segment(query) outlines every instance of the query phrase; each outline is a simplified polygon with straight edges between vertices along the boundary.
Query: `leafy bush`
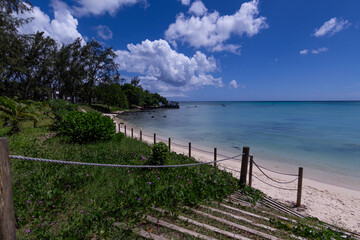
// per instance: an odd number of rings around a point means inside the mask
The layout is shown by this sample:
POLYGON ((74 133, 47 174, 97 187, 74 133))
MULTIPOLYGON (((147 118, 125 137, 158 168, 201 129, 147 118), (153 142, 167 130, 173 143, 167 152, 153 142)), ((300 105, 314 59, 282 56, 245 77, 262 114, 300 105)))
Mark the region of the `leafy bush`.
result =
POLYGON ((169 151, 167 145, 161 142, 153 145, 152 151, 152 155, 150 159, 149 158, 149 163, 152 165, 164 165, 169 155, 169 151))
POLYGON ((58 129, 60 133, 71 138, 72 141, 78 143, 84 143, 97 141, 102 140, 110 140, 114 136, 115 132, 115 126, 111 117, 103 116, 99 113, 93 112, 86 113, 73 111, 62 116, 62 118, 58 124, 58 129))
POLYGON ((78 110, 78 106, 76 105, 63 100, 50 100, 49 103, 49 105, 53 114, 54 114, 55 120, 55 128, 57 128, 58 122, 61 121, 62 117, 68 113, 72 111, 76 111, 78 110))
POLYGON ((114 140, 118 142, 122 142, 125 137, 124 133, 119 132, 114 135, 114 140))

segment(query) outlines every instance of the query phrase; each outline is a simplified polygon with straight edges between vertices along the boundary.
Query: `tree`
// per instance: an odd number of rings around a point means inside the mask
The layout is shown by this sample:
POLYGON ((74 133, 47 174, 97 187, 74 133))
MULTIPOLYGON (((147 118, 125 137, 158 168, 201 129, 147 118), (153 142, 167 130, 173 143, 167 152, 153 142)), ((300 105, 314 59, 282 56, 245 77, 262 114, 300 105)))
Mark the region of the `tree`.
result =
POLYGON ((7 97, 0 97, 0 114, 1 116, 9 119, 12 129, 11 127, 10 133, 13 134, 18 133, 20 130, 19 125, 21 121, 32 120, 35 122, 39 122, 37 116, 29 111, 32 105, 28 105, 23 103, 18 102, 7 97))
POLYGON ((22 1, 24 0, 1 0, 0 3, 0 9, 4 10, 5 12, 9 14, 15 12, 17 13, 21 12, 28 11, 32 8, 31 4, 28 0, 22 1))
POLYGON ((55 76, 58 82, 57 85, 60 90, 60 96, 70 96, 72 103, 76 103, 76 97, 78 96, 81 89, 83 79, 86 77, 86 61, 85 56, 82 51, 82 40, 78 37, 73 43, 63 46, 57 54, 54 66, 55 76))
POLYGON ((26 48, 22 66, 23 68, 21 72, 20 77, 22 93, 22 99, 44 100, 45 96, 48 100, 51 95, 54 78, 54 67, 55 55, 57 51, 57 46, 55 40, 49 37, 44 37, 42 32, 38 32, 35 34, 27 35, 26 38, 25 48, 26 48))
POLYGON ((81 94, 84 99, 87 99, 88 104, 91 105, 95 92, 95 87, 100 84, 108 84, 115 83, 120 81, 120 75, 118 71, 119 66, 115 61, 116 55, 112 48, 107 48, 103 46, 98 42, 96 40, 92 40, 86 44, 83 48, 83 53, 86 64, 86 75, 84 80, 82 89, 81 94))
POLYGON ((117 106, 117 107, 125 109, 129 107, 127 98, 124 92, 123 90, 122 92, 121 85, 118 83, 114 83, 110 84, 101 84, 101 85, 97 87, 97 95, 99 100, 103 103, 109 106, 107 107, 110 108, 110 106, 117 106))

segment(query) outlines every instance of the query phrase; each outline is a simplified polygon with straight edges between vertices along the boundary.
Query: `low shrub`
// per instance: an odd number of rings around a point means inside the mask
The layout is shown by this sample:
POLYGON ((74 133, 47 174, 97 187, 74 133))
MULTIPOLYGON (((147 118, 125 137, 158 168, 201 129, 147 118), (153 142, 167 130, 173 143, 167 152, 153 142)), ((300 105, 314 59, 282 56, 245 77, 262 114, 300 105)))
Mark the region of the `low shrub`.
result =
POLYGON ((74 111, 64 114, 58 124, 58 131, 62 134, 66 136, 70 137, 72 142, 81 143, 79 144, 85 143, 104 140, 110 140, 114 136, 115 132, 115 126, 112 119, 106 116, 102 116, 100 113, 92 112, 86 113, 74 111))
POLYGON ((159 143, 155 143, 152 148, 152 155, 149 160, 149 164, 152 165, 164 165, 166 162, 169 156, 169 151, 167 145, 161 142, 159 143))
POLYGON ((52 112, 54 116, 54 120, 53 129, 58 129, 59 127, 58 125, 61 120, 62 120, 63 116, 69 113, 69 112, 76 111, 78 110, 78 106, 74 104, 68 102, 64 100, 50 100, 48 103, 49 107, 50 107, 52 112))
POLYGON ((115 134, 113 138, 114 138, 114 140, 118 142, 122 142, 125 137, 124 133, 119 132, 115 134))

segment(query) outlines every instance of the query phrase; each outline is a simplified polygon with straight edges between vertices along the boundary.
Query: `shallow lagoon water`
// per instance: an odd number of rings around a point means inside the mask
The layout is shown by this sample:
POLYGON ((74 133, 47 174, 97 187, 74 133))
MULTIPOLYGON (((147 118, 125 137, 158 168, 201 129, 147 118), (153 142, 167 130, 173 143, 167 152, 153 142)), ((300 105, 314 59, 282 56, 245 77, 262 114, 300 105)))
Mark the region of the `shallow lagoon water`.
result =
POLYGON ((123 115, 122 118, 143 129, 149 134, 156 132, 159 136, 170 137, 183 142, 191 141, 193 146, 213 148, 214 147, 235 154, 239 153, 244 145, 250 146, 251 152, 255 157, 267 162, 268 167, 273 162, 290 166, 303 166, 307 177, 320 181, 327 182, 353 189, 360 190, 360 102, 180 102, 180 109, 162 109, 123 115))

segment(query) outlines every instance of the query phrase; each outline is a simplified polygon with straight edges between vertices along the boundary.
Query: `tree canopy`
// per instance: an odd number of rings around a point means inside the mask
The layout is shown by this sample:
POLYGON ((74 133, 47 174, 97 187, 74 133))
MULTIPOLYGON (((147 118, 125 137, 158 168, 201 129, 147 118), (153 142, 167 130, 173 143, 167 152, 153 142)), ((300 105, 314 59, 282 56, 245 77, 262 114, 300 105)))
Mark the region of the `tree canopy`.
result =
POLYGON ((29 100, 42 101, 47 99, 56 98, 70 100, 74 103, 79 101, 89 104, 97 102, 121 108, 136 106, 152 107, 167 104, 167 100, 156 93, 152 93, 142 88, 139 77, 134 77, 128 84, 120 77, 119 66, 116 62, 116 55, 113 49, 105 46, 94 40, 86 42, 79 38, 68 44, 60 44, 50 37, 41 32, 26 35, 18 33, 17 28, 31 19, 24 20, 16 18, 9 13, 27 11, 31 8, 31 3, 17 0, 0 0, 0 96, 5 96, 22 100, 29 100))

